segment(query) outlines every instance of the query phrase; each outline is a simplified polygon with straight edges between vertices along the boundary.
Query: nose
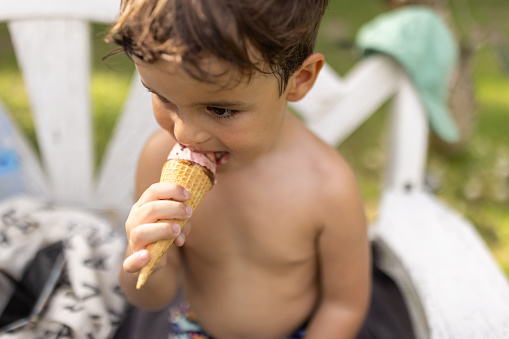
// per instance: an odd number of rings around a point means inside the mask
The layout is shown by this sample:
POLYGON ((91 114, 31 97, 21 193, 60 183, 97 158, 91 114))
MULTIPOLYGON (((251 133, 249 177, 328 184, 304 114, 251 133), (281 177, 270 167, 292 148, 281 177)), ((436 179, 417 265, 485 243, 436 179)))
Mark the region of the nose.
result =
POLYGON ((186 114, 181 112, 175 116, 173 131, 175 137, 178 142, 184 145, 194 145, 199 144, 205 142, 208 138, 208 134, 205 127, 198 117, 193 117, 192 114, 186 114))

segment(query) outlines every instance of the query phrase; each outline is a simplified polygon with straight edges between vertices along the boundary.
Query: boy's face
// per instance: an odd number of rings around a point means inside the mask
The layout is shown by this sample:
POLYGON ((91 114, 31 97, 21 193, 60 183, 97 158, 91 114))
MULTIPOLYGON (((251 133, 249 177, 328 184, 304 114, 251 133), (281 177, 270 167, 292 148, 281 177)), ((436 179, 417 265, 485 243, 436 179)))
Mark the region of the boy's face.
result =
MULTIPOLYGON (((215 152, 218 172, 241 166, 254 160, 277 146, 280 139, 280 130, 286 115, 286 95, 290 86, 280 97, 276 77, 256 72, 249 80, 244 76, 239 82, 233 81, 230 86, 220 86, 229 83, 232 74, 230 70, 214 84, 197 80, 192 77, 174 63, 161 59, 150 64, 135 58, 136 67, 143 84, 151 91, 155 118, 162 128, 166 130, 180 143, 195 151, 202 152, 211 151, 215 152)), ((205 64, 214 72, 224 72, 223 66, 212 62, 205 64)))

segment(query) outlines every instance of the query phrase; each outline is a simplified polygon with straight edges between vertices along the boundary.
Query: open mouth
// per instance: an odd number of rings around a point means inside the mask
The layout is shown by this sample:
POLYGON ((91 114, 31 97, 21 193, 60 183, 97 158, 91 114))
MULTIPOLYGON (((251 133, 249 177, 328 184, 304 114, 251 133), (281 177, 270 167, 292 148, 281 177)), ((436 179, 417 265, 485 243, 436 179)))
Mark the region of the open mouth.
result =
POLYGON ((223 165, 228 162, 228 161, 230 157, 230 153, 228 152, 215 152, 214 154, 215 158, 216 166, 220 166, 223 165))

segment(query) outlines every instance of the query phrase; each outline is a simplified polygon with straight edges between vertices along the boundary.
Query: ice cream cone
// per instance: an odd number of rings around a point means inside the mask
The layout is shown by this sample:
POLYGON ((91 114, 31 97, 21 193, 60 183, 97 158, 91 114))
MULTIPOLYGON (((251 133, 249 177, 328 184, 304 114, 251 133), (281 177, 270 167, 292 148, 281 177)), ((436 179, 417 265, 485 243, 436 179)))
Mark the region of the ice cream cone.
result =
MULTIPOLYGON (((160 182, 172 182, 182 186, 190 192, 190 198, 184 202, 194 210, 203 199, 207 193, 212 187, 215 181, 214 176, 215 166, 212 170, 205 166, 201 165, 195 161, 183 159, 169 159, 164 166, 161 175, 160 182)), ((175 239, 166 239, 150 244, 146 247, 150 254, 150 260, 141 270, 138 277, 136 288, 139 289, 144 285, 148 277, 156 266, 174 240, 175 239)), ((181 230, 188 220, 178 220, 161 220, 158 222, 170 222, 180 224, 181 230)))

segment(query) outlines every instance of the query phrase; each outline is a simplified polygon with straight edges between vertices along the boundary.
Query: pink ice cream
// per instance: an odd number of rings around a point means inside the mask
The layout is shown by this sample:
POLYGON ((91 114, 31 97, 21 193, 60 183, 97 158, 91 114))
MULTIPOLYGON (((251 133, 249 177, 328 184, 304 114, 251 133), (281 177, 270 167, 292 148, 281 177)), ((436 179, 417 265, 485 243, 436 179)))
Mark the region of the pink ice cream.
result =
POLYGON ((199 153, 191 151, 190 149, 178 143, 177 142, 168 156, 168 160, 172 159, 176 159, 189 160, 209 169, 214 175, 216 171, 216 166, 215 157, 213 152, 203 153, 199 153))

